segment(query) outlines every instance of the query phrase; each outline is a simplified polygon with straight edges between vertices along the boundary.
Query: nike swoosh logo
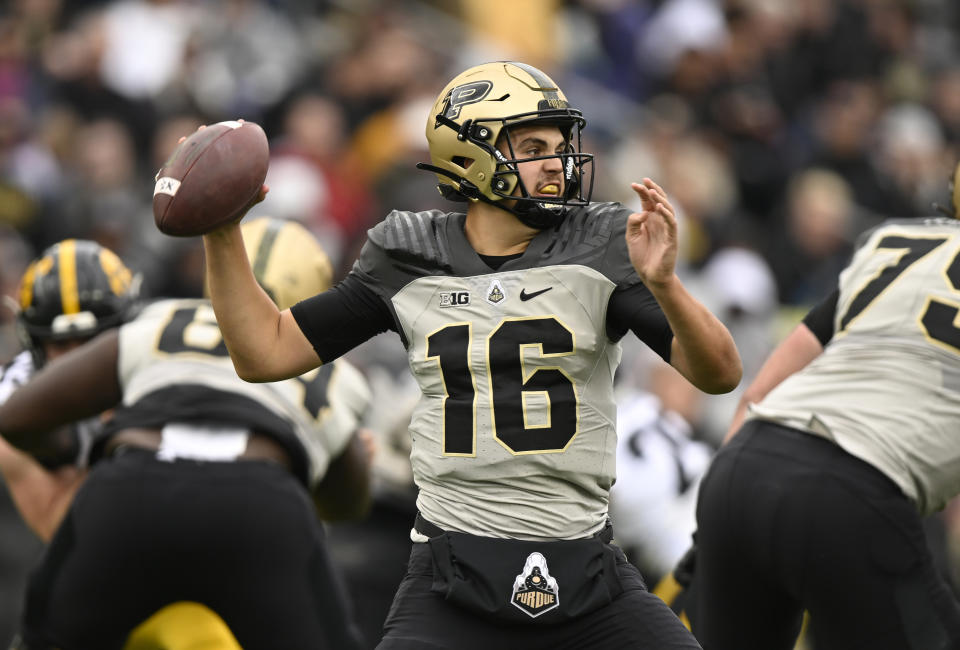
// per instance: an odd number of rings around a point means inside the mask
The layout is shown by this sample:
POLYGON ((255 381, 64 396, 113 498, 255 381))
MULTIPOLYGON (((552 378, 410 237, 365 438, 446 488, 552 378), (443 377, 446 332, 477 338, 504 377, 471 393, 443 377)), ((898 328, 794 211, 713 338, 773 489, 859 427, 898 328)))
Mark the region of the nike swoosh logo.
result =
POLYGON ((552 287, 547 287, 547 288, 537 291, 530 293, 526 293, 525 289, 521 289, 520 296, 521 301, 526 301, 536 297, 552 289, 552 287))

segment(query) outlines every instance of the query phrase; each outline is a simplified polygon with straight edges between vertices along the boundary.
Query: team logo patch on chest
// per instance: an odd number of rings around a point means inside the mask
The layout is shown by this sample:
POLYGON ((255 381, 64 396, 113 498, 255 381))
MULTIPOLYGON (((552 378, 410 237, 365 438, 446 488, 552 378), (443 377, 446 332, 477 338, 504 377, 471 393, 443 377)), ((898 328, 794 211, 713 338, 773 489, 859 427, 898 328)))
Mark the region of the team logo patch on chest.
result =
POLYGON ((503 287, 499 280, 494 280, 487 289, 486 296, 487 302, 491 304, 496 305, 504 301, 507 296, 503 287))
POLYGON ((535 618, 559 606, 559 588, 556 580, 550 576, 545 557, 540 553, 534 552, 527 557, 523 570, 515 579, 511 599, 511 603, 531 617, 535 618))

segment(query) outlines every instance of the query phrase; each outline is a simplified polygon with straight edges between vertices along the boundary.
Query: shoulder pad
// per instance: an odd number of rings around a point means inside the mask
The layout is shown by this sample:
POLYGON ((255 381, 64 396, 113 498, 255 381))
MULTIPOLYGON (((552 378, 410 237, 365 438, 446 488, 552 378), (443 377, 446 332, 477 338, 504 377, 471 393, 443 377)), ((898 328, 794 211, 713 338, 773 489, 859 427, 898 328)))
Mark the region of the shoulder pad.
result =
POLYGON ((561 259, 566 263, 577 263, 595 268, 616 283, 634 284, 635 273, 629 259, 625 241, 626 220, 633 211, 617 202, 590 203, 584 208, 571 211, 554 232, 553 239, 547 247, 544 254, 552 259, 561 259))
POLYGON ((616 232, 621 234, 625 231, 626 219, 633 212, 618 202, 594 202, 583 208, 570 211, 566 217, 557 229, 558 239, 563 242, 563 246, 573 246, 584 243, 591 244, 599 244, 607 242, 616 232))
POLYGON ((384 250, 388 255, 403 259, 427 262, 443 267, 450 267, 450 257, 445 235, 443 229, 450 214, 437 210, 414 212, 394 210, 381 222, 368 231, 369 240, 384 250))
POLYGON ((142 307, 135 318, 128 323, 139 322, 159 318, 165 318, 170 313, 177 309, 194 307, 206 304, 210 304, 208 299, 192 298, 158 298, 147 303, 142 307))
POLYGON ((934 216, 919 218, 894 218, 886 220, 879 224, 862 232, 856 239, 855 244, 855 250, 860 248, 866 244, 874 234, 886 228, 901 228, 905 227, 916 228, 930 227, 953 228, 960 229, 960 220, 948 217, 934 216))

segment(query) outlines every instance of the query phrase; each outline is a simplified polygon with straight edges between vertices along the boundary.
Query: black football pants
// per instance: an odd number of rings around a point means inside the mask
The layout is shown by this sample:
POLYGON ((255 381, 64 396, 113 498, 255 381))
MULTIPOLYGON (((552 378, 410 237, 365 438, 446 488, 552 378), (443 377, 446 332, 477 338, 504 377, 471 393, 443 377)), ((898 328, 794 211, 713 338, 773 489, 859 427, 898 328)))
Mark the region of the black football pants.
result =
POLYGON ((198 601, 220 614, 244 649, 355 649, 357 641, 341 584, 326 555, 323 532, 305 488, 285 469, 265 461, 207 462, 186 460, 158 461, 152 452, 137 450, 96 463, 29 583, 22 634, 28 648, 99 649, 121 648, 130 630, 165 605, 179 601, 198 601))
POLYGON ((376 650, 640 650, 699 650, 699 646, 677 617, 662 600, 648 591, 638 570, 628 562, 622 552, 618 550, 617 573, 624 591, 609 604, 579 618, 549 625, 496 623, 472 613, 450 602, 431 589, 434 578, 434 564, 428 543, 413 543, 406 576, 401 583, 384 626, 385 635, 376 650))
POLYGON ((804 609, 809 610, 811 631, 819 650, 943 650, 960 648, 960 607, 937 571, 929 551, 918 512, 896 485, 878 470, 824 439, 766 421, 752 420, 715 457, 701 485, 698 504, 697 557, 693 591, 695 602, 688 606, 694 631, 705 650, 792 649, 804 609))

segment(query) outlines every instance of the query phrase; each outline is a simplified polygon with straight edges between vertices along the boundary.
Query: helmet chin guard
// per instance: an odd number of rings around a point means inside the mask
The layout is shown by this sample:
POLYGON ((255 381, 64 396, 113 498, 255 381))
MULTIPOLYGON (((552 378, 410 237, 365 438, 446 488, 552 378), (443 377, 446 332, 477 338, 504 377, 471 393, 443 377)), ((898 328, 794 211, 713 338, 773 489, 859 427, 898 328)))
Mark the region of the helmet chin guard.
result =
POLYGON ((512 213, 524 224, 537 229, 549 228, 562 220, 568 207, 588 205, 592 193, 593 173, 593 155, 581 152, 580 131, 586 123, 580 111, 571 107, 556 84, 541 71, 525 64, 513 62, 497 62, 476 66, 458 75, 439 95, 428 119, 426 133, 431 155, 431 164, 419 163, 418 168, 434 172, 439 180, 438 189, 445 198, 456 201, 482 201, 512 213), (509 136, 510 129, 532 125, 556 125, 566 140, 566 149, 561 153, 519 159, 513 151, 509 136), (563 192, 557 197, 533 196, 520 179, 517 166, 520 162, 559 157, 563 168, 563 192), (497 147, 505 142, 509 156, 497 147))

